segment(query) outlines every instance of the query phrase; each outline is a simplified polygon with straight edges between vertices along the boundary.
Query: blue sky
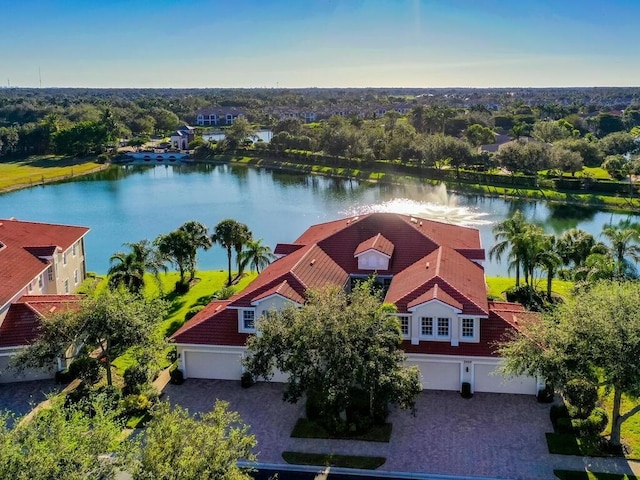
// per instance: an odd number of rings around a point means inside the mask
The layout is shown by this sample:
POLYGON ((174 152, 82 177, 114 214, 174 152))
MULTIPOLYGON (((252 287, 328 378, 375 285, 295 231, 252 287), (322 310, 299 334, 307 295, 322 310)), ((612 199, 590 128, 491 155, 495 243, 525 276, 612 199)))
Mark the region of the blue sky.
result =
POLYGON ((640 23, 640 0, 195 0, 0 0, 0 85, 38 86, 40 68, 43 86, 104 87, 374 87, 394 86, 421 87, 581 86, 640 85, 640 45, 637 34, 640 23))

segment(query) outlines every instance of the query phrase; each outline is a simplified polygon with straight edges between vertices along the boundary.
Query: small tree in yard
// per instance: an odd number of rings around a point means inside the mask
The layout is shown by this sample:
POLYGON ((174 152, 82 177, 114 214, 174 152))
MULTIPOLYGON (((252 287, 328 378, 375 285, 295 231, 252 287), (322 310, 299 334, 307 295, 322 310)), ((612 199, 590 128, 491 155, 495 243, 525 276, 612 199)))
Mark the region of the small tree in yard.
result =
POLYGON ((543 322, 520 325, 521 330, 513 340, 501 344, 500 353, 505 359, 505 372, 512 374, 541 375, 561 390, 574 379, 583 379, 604 387, 606 391, 613 392, 612 425, 609 443, 613 450, 621 451, 621 425, 640 410, 640 403, 626 412, 621 412, 622 394, 637 400, 640 396, 640 283, 603 281, 596 284, 576 298, 570 300, 545 317, 543 322))
POLYGON ((238 460, 256 461, 256 458, 252 451, 256 444, 255 437, 248 433, 248 427, 242 423, 238 414, 228 410, 228 402, 216 401, 213 411, 192 417, 187 410, 179 407, 171 409, 168 403, 164 402, 158 405, 153 412, 153 418, 147 426, 144 441, 137 444, 136 463, 133 470, 135 480, 251 480, 249 473, 237 465, 238 460))
POLYGON ((306 394, 308 401, 312 400, 326 426, 333 429, 345 427, 340 417, 356 402, 355 391, 364 391, 369 397, 369 417, 386 417, 387 403, 392 402, 403 408, 413 408, 416 396, 422 391, 417 367, 404 367, 405 354, 399 348, 401 337, 398 319, 390 314, 395 310, 393 306, 383 305, 373 286, 372 280, 356 286, 350 295, 337 287, 307 291, 307 304, 299 308, 290 307, 260 320, 258 325, 261 335, 249 338, 245 366, 254 377, 269 379, 275 368, 290 376, 283 399, 294 404, 306 394))
POLYGON ((17 355, 12 361, 18 368, 39 367, 49 365, 71 346, 84 345, 92 350, 98 349, 106 371, 108 384, 112 386, 111 367, 111 360, 131 346, 143 346, 154 341, 154 330, 157 323, 165 317, 166 304, 159 299, 146 300, 121 289, 114 292, 107 290, 95 296, 83 300, 77 310, 72 310, 53 316, 41 325, 40 335, 36 341, 17 355))

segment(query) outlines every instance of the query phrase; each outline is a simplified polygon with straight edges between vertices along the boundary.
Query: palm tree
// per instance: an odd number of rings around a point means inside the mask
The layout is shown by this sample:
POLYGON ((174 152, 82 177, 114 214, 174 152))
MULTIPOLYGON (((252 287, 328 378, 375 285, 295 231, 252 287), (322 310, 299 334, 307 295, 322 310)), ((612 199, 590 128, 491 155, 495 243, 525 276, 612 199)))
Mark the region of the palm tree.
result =
POLYGON ((243 270, 248 265, 258 273, 265 268, 276 258, 273 254, 269 246, 262 244, 262 239, 252 240, 246 243, 245 248, 241 254, 241 264, 243 270))
POLYGON ((238 230, 236 236, 236 240, 234 244, 234 247, 236 255, 236 261, 238 269, 238 275, 242 275, 244 268, 244 266, 241 261, 241 256, 244 246, 254 239, 253 238, 252 234, 248 227, 244 224, 240 223, 238 225, 238 230))
POLYGON ((511 266, 515 269, 516 275, 516 286, 520 285, 520 274, 521 258, 518 253, 518 249, 514 248, 524 233, 527 225, 529 225, 525 220, 524 216, 520 210, 517 210, 511 217, 496 225, 493 229, 494 238, 498 241, 489 251, 489 255, 490 259, 496 258, 499 262, 505 252, 510 249, 511 266))
POLYGON ((189 257, 189 263, 190 281, 194 279, 197 267, 197 250, 201 248, 205 250, 209 249, 212 245, 212 240, 208 234, 208 230, 206 226, 196 221, 188 221, 178 228, 186 234, 189 245, 188 253, 189 257))
POLYGON ((634 263, 640 261, 640 245, 637 243, 640 238, 640 225, 627 222, 621 222, 618 226, 608 225, 603 228, 602 234, 610 242, 609 255, 616 261, 618 269, 617 274, 621 278, 633 276, 635 272, 635 267, 627 257, 630 257, 634 263))
POLYGON ((583 230, 573 228, 564 232, 557 242, 557 251, 566 267, 573 266, 575 269, 583 266, 588 256, 591 254, 596 242, 593 236, 583 230))
POLYGON ((547 273, 547 297, 550 302, 552 299, 552 282, 557 270, 562 264, 562 259, 557 250, 557 238, 553 235, 544 235, 545 238, 542 251, 538 256, 538 262, 547 273))
POLYGON ((162 261, 155 250, 146 238, 138 242, 122 244, 131 248, 131 252, 118 252, 110 258, 111 266, 108 272, 109 281, 109 285, 112 289, 116 288, 120 285, 124 285, 131 293, 139 293, 144 286, 144 273, 150 271, 159 282, 159 275, 160 271, 165 269, 164 265, 162 261))
POLYGON ((158 236, 154 242, 163 261, 167 261, 173 263, 178 267, 180 276, 180 284, 185 285, 185 271, 191 268, 190 260, 191 246, 187 233, 182 230, 176 230, 166 234, 162 234, 158 236))
POLYGON ((236 252, 240 251, 250 232, 247 226, 232 219, 225 219, 218 223, 214 228, 214 232, 211 238, 212 242, 218 244, 226 249, 228 261, 228 278, 227 285, 231 285, 232 281, 231 274, 231 267, 232 249, 236 248, 236 252))

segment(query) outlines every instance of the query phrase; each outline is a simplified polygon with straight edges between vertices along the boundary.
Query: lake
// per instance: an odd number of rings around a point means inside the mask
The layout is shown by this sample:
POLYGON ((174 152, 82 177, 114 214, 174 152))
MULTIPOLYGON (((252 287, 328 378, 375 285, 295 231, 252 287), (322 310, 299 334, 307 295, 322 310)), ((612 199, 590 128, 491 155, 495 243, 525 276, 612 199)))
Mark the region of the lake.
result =
MULTIPOLYGON (((270 130, 257 130, 254 136, 256 141, 260 140, 266 143, 270 142, 274 133, 270 130)), ((202 135, 202 138, 207 141, 214 141, 218 142, 223 140, 225 138, 225 134, 222 132, 214 132, 212 133, 206 133, 202 135)))
MULTIPOLYGON (((106 274, 110 255, 121 249, 124 242, 133 242, 146 238, 152 240, 159 234, 169 232, 189 220, 197 220, 212 229, 221 219, 232 218, 248 225, 254 236, 273 248, 277 242, 292 242, 310 225, 348 216, 376 211, 398 212, 476 227, 480 230, 483 246, 488 249, 493 245, 492 227, 520 208, 527 218, 540 224, 549 232, 559 234, 572 227, 582 228, 598 237, 604 225, 626 219, 640 221, 637 215, 618 214, 585 207, 569 206, 448 193, 444 186, 435 187, 418 185, 390 186, 242 166, 201 164, 197 165, 133 165, 113 167, 104 172, 72 182, 27 189, 0 195, 0 218, 15 217, 22 220, 81 225, 92 228, 86 239, 88 270, 106 274)), ((209 270, 226 269, 226 253, 220 246, 199 254, 199 268, 209 270)), ((487 275, 507 275, 506 266, 493 262, 486 262, 487 275)))

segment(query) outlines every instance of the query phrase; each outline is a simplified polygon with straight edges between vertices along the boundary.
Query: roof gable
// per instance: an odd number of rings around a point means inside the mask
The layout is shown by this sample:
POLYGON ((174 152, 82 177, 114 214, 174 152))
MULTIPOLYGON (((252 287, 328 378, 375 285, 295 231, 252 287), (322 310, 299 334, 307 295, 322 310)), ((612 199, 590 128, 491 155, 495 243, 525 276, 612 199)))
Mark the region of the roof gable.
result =
POLYGON ((362 242, 357 246, 353 256, 357 257, 368 251, 373 250, 382 254, 389 258, 392 256, 394 249, 394 245, 380 233, 362 242))
POLYGON ((464 305, 447 293, 436 283, 436 284, 424 293, 407 304, 407 308, 413 308, 426 303, 436 300, 446 304, 458 310, 462 311, 464 305))

